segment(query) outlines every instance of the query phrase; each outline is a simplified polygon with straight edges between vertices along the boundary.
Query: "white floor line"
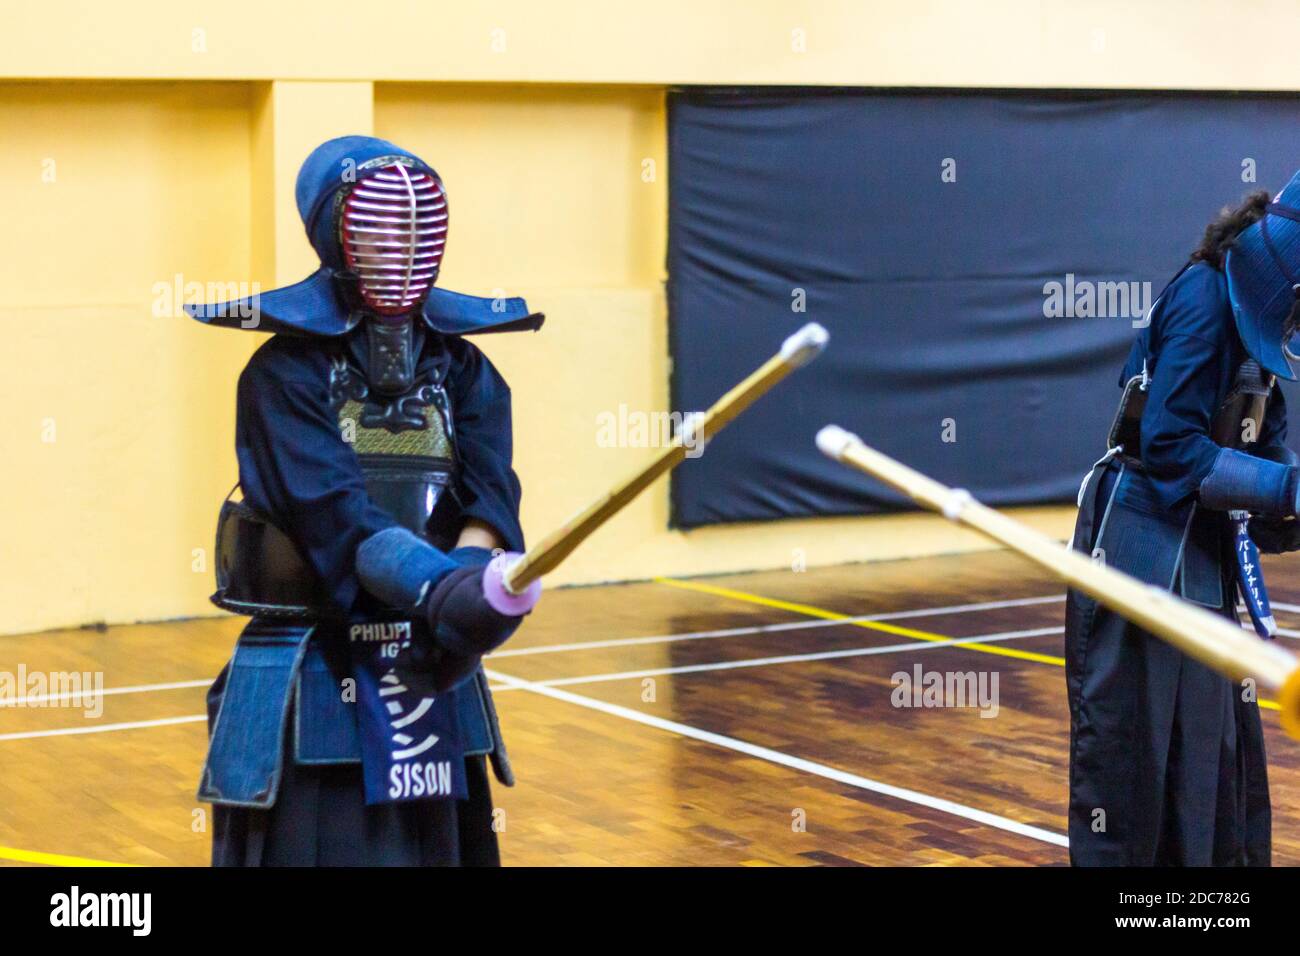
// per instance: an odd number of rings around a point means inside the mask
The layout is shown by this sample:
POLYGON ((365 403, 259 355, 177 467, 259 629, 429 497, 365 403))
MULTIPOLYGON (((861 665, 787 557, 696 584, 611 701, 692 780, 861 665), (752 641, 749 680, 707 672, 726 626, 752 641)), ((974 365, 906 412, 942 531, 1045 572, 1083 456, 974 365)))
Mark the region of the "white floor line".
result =
POLYGON ((0 734, 0 741, 107 732, 198 722, 208 719, 204 714, 111 724, 90 725, 85 727, 72 727, 33 731, 0 734))
POLYGON ((886 621, 929 616, 935 616, 1064 602, 1064 594, 1051 596, 1013 599, 856 616, 833 620, 812 619, 774 624, 695 632, 548 645, 510 649, 495 652, 487 659, 495 659, 551 653, 675 642, 850 625, 856 623, 886 621))
POLYGON ((1068 841, 1064 835, 914 790, 898 787, 734 738, 712 733, 692 726, 642 713, 632 709, 488 670, 487 675, 495 682, 513 685, 520 689, 731 750, 759 759, 969 820, 1061 847, 1068 847, 1068 841))
MULTIPOLYGON (((929 650, 975 643, 989 643, 1064 633, 1064 627, 1057 627, 1005 632, 933 642, 910 641, 905 644, 846 649, 752 659, 747 659, 570 677, 546 679, 533 682, 541 686, 553 687, 670 675, 716 671, 783 664, 929 650)), ((504 685, 491 688, 495 692, 522 688, 504 685)))
MULTIPOLYGON (((534 682, 539 686, 562 686, 677 674, 693 673, 834 659, 928 650, 974 643, 990 643, 1063 633, 1063 627, 1056 627, 993 633, 932 642, 912 641, 898 644, 719 662, 551 679, 534 682)), ((192 715, 179 718, 67 728, 0 735, 0 741, 35 737, 112 731, 195 721, 205 719, 205 715, 192 715)), ((118 693, 146 690, 208 685, 211 681, 179 682, 174 685, 141 685, 137 688, 117 688, 118 693)), ((522 689, 513 684, 497 684, 488 688, 494 693, 522 689)))
POLYGON ((146 693, 211 686, 216 677, 203 679, 151 684, 133 685, 93 690, 73 691, 55 694, 32 695, 11 699, 0 699, 0 709, 27 706, 34 706, 56 701, 77 700, 87 697, 105 696, 136 693, 146 693))
MULTIPOLYGON (((1236 610, 1239 622, 1243 629, 1251 633, 1255 633, 1248 611, 1244 605, 1237 605, 1236 610)), ((1270 601, 1270 608, 1274 610, 1291 611, 1300 611, 1300 606, 1270 601)), ((1293 638, 1300 638, 1300 630, 1278 627, 1277 634, 1284 637, 1293 638)))
MULTIPOLYGON (((1064 594, 901 611, 851 617, 840 620, 810 620, 718 630, 550 645, 502 650, 488 656, 488 660, 517 656, 666 643, 683 641, 759 634, 847 625, 857 622, 883 621, 1046 604, 1064 601, 1064 594)), ((86 696, 149 693, 210 686, 215 677, 192 680, 106 688, 96 692, 71 692, 49 695, 32 695, 10 700, 0 699, 0 708, 40 705, 49 702, 78 699, 86 696)), ((1300 634, 1282 630, 1285 636, 1300 636, 1300 634)))

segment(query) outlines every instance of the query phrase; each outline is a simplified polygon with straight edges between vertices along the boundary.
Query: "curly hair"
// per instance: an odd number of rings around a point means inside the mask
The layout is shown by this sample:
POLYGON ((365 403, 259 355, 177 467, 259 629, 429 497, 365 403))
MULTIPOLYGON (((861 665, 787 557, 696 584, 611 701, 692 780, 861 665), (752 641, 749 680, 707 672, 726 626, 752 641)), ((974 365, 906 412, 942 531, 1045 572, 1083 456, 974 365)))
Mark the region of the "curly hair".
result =
POLYGON ((1263 218, 1267 205, 1272 201, 1268 191, 1257 191, 1249 194, 1237 207, 1224 207, 1216 218, 1206 228, 1200 244, 1191 254, 1191 260, 1204 262, 1216 269, 1221 269, 1225 255, 1240 233, 1254 223, 1263 218))

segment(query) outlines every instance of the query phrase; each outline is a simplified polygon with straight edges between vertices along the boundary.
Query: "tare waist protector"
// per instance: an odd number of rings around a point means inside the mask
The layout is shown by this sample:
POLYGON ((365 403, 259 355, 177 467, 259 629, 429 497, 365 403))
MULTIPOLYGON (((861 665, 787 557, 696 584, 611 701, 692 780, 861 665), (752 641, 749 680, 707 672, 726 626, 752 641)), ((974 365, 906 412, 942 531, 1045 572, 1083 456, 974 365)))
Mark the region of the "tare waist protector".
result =
MULTIPOLYGON (((359 764, 363 760, 356 693, 345 694, 346 680, 355 679, 347 644, 351 627, 390 627, 410 622, 381 622, 310 624, 254 618, 241 635, 233 657, 213 686, 208 698, 210 743, 198 793, 199 799, 219 804, 265 808, 275 805, 286 752, 301 765, 359 764)), ((461 756, 490 755, 498 780, 509 786, 514 783, 485 676, 480 669, 473 679, 441 697, 451 697, 447 710, 458 731, 461 756)))

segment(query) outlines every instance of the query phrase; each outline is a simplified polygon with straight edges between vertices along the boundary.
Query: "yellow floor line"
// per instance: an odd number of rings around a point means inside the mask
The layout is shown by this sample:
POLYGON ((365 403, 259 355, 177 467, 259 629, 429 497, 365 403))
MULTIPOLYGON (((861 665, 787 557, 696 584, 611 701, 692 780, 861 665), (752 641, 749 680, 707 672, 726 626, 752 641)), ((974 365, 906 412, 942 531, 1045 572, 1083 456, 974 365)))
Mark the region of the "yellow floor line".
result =
MULTIPOLYGON (((697 582, 658 577, 653 581, 665 585, 738 600, 827 620, 842 620, 853 626, 929 642, 947 642, 955 639, 951 636, 875 621, 849 620, 853 616, 809 605, 788 602, 740 591, 697 582)), ((1064 658, 977 642, 958 646, 984 653, 1064 667, 1064 658)))
POLYGON ((0 859, 16 862, 55 866, 78 867, 131 867, 135 864, 113 862, 81 857, 30 851, 0 846, 0 859))
MULTIPOLYGON (((848 620, 853 616, 810 605, 784 601, 733 589, 691 581, 687 581, 657 576, 653 582, 669 586, 732 599, 827 620, 842 620, 854 626, 930 642, 955 640, 950 636, 902 627, 882 622, 848 620)), ((954 645, 959 648, 1064 667, 1066 661, 1061 657, 978 643, 954 645)), ((1258 703, 1262 709, 1278 711, 1280 707, 1276 701, 1261 698, 1258 703)))

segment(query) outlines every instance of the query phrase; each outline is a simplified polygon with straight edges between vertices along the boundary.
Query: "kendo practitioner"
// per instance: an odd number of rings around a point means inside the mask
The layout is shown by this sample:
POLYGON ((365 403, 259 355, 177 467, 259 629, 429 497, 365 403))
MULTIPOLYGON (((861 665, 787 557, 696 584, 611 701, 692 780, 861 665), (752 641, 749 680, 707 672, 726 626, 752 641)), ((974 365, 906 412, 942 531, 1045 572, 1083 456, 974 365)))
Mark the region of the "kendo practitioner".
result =
MULTIPOLYGON (((1261 191, 1208 226, 1202 243, 1154 304, 1119 380, 1125 395, 1110 435, 1109 450, 1082 484, 1073 546, 1110 566, 1233 619, 1240 594, 1261 640, 1276 634, 1258 562, 1258 550, 1274 553, 1298 549, 1297 456, 1286 447, 1286 409, 1275 378, 1294 379, 1288 346, 1300 309, 1300 173, 1273 202, 1261 191)), ((1066 672, 1071 718, 1069 837, 1071 861, 1077 865, 1269 865, 1271 853, 1271 817, 1261 719, 1252 683, 1228 680, 1073 589, 1066 600, 1066 672)))
POLYGON ((226 501, 218 520, 216 604, 252 618, 208 696, 210 744, 198 797, 214 804, 213 865, 498 865, 499 859, 486 761, 506 787, 514 781, 479 658, 509 637, 538 595, 506 592, 492 551, 524 549, 518 513, 521 488, 513 469, 510 390, 486 357, 464 335, 540 327, 521 299, 480 299, 435 287, 449 223, 444 187, 436 171, 409 151, 373 137, 348 136, 328 141, 310 154, 297 177, 296 203, 322 267, 300 283, 244 300, 188 309, 207 324, 275 333, 250 359, 238 382, 236 444, 242 502, 226 501))

